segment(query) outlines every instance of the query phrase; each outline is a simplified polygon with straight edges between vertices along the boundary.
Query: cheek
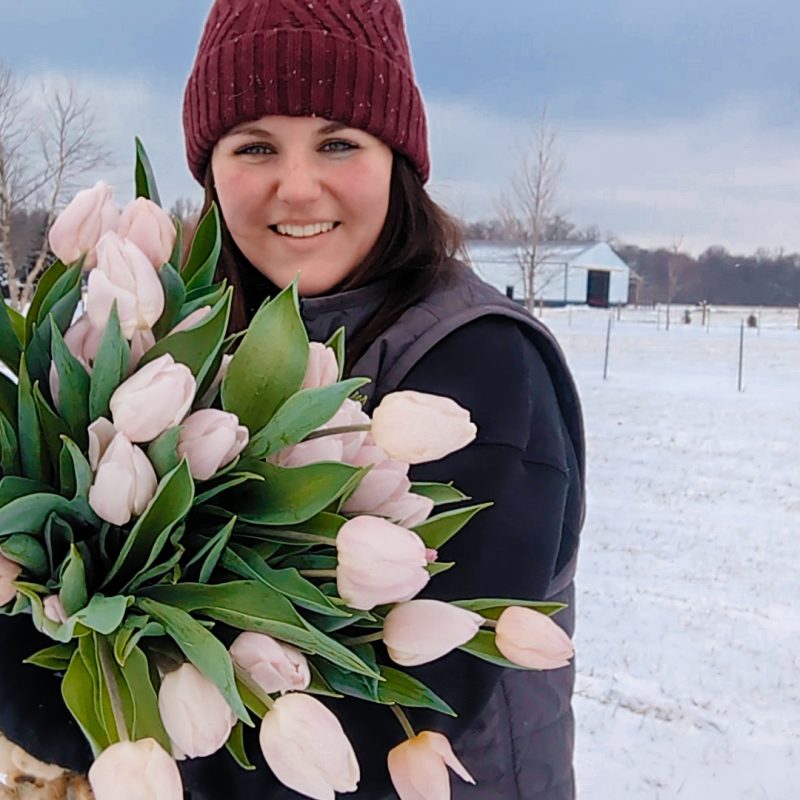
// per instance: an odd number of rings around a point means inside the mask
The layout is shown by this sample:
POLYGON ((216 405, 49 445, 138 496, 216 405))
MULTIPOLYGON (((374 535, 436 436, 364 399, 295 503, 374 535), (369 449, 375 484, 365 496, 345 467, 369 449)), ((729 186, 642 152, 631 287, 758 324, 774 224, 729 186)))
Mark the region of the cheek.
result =
POLYGON ((381 227, 388 211, 390 187, 391 165, 377 164, 379 165, 354 165, 353 169, 348 171, 343 184, 351 205, 371 227, 381 227))
POLYGON ((230 169, 217 176, 215 182, 216 190, 222 213, 229 227, 232 231, 251 222, 263 205, 263 181, 254 180, 254 176, 246 170, 236 170, 230 169))

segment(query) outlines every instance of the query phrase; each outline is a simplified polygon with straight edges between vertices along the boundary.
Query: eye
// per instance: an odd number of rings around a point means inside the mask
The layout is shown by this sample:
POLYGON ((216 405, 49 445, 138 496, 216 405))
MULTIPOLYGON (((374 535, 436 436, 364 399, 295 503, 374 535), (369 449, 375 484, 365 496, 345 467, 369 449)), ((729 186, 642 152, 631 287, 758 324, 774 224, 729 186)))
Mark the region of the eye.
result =
POLYGON ((322 145, 322 150, 326 152, 337 153, 344 153, 349 151, 358 149, 358 145, 355 144, 346 140, 338 139, 327 142, 322 145))
POLYGON ((235 152, 236 155, 265 155, 275 152, 271 146, 263 144, 257 144, 253 143, 239 148, 235 152))

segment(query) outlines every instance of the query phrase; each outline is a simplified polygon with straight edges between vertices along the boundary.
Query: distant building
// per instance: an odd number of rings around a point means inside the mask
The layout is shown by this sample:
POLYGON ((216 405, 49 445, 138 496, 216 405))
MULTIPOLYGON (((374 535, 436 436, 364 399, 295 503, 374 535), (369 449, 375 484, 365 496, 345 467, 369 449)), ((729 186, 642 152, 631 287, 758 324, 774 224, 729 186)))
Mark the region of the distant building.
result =
MULTIPOLYGON (((588 242, 584 243, 549 243, 543 247, 547 258, 538 266, 534 289, 536 303, 541 301, 546 305, 586 304, 603 307, 628 303, 631 269, 606 242, 588 242)), ((483 279, 505 294, 521 302, 524 298, 524 286, 518 256, 520 247, 513 243, 472 240, 466 243, 472 266, 483 279)))

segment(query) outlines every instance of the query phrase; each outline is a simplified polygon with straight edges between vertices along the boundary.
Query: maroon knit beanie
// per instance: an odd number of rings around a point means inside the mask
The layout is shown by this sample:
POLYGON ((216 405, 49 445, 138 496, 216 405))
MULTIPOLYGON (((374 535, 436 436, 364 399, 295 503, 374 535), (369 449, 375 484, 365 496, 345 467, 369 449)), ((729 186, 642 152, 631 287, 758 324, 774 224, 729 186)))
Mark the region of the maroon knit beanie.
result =
POLYGON ((207 21, 184 96, 184 127, 188 162, 193 176, 202 183, 212 149, 221 136, 236 125, 268 115, 318 116, 366 131, 411 159, 424 183, 430 172, 426 118, 422 99, 415 81, 399 0, 216 0, 207 21))

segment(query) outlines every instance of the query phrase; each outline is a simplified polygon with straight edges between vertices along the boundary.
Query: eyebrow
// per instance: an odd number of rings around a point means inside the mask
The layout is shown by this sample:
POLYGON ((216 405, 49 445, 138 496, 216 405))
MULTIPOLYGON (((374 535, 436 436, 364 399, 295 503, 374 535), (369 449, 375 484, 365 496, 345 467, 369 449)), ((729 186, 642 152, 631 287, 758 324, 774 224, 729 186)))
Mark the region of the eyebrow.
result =
MULTIPOLYGON (((265 128, 259 126, 251 123, 236 127, 230 131, 228 135, 241 135, 272 136, 273 134, 265 128)), ((328 135, 348 127, 340 122, 330 122, 318 130, 318 135, 328 135)))

